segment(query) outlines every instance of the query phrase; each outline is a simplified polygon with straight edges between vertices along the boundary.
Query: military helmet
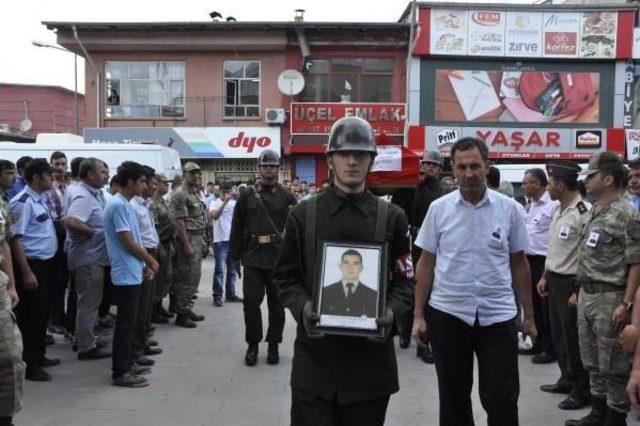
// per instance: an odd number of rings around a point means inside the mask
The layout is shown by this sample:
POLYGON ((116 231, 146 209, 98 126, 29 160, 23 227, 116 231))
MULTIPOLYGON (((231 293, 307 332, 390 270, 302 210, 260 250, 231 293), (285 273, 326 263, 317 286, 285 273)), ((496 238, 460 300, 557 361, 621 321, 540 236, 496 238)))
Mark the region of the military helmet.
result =
POLYGON ((280 159, 277 153, 272 150, 268 149, 261 152, 258 159, 258 166, 280 166, 280 159))
POLYGON ((431 163, 436 164, 442 167, 444 163, 444 161, 443 157, 439 151, 435 150, 429 150, 424 152, 422 157, 421 162, 431 163))
POLYGON ((344 117, 335 122, 330 133, 327 149, 327 154, 340 151, 355 151, 368 152, 375 156, 377 152, 376 149, 375 137, 371 125, 365 120, 358 117, 344 117))

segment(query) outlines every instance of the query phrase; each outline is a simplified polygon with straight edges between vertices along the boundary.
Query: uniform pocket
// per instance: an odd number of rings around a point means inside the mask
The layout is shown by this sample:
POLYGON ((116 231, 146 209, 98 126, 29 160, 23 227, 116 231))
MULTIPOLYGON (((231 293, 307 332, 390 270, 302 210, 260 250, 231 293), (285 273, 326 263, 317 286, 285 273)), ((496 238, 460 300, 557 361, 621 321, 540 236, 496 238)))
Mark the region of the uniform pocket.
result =
POLYGON ((620 344, 617 338, 606 338, 600 338, 598 350, 599 370, 601 374, 616 377, 628 377, 631 370, 631 364, 628 358, 624 353, 620 344))

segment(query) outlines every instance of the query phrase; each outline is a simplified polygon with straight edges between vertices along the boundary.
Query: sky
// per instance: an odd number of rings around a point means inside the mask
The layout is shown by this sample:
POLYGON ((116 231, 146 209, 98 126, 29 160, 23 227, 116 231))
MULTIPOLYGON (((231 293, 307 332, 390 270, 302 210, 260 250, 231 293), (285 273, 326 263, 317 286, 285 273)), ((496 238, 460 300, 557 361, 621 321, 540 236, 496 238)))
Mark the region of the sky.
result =
MULTIPOLYGON (((224 17, 232 16, 241 21, 293 21, 294 9, 305 9, 305 21, 359 21, 363 22, 396 21, 410 2, 406 0, 386 0, 382 1, 358 0, 183 0, 179 2, 140 0, 54 0, 18 0, 4 2, 3 21, 0 27, 0 82, 12 83, 56 85, 74 89, 74 61, 73 54, 54 49, 33 46, 31 41, 35 40, 55 45, 57 36, 40 23, 44 21, 119 22, 176 21, 206 21, 210 19, 208 13, 218 10, 224 17)), ((84 94, 84 60, 78 57, 78 91, 84 94)), ((486 3, 531 3, 531 0, 485 0, 486 3)))

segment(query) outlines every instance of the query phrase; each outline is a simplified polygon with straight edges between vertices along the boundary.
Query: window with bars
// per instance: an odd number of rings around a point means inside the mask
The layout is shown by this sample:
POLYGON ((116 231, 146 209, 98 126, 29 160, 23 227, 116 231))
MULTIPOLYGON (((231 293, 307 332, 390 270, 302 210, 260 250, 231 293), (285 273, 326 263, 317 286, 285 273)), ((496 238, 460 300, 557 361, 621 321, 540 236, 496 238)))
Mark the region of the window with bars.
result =
POLYGON ((181 61, 105 61, 105 84, 106 94, 105 117, 110 118, 185 118, 185 64, 181 61))
POLYGON ((261 69, 259 61, 224 61, 224 108, 223 106, 224 117, 260 117, 260 75, 261 69))
POLYGON ((394 59, 382 58, 369 58, 353 59, 345 58, 317 59, 313 58, 305 73, 305 87, 299 96, 299 100, 305 102, 339 102, 343 101, 360 102, 390 102, 394 63, 394 59))

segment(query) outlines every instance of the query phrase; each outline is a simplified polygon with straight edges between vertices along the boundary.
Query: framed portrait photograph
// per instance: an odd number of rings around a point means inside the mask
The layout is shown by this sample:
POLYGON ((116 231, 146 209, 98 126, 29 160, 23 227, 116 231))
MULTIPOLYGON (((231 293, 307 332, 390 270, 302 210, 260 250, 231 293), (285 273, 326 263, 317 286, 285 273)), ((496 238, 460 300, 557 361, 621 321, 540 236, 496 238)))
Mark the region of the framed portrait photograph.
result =
POLYGON ((386 294, 388 271, 387 243, 362 243, 331 241, 323 241, 319 255, 320 261, 314 291, 314 310, 319 316, 319 320, 315 327, 318 331, 328 334, 336 334, 360 336, 382 336, 385 329, 377 327, 376 318, 384 316, 386 308, 386 294))

